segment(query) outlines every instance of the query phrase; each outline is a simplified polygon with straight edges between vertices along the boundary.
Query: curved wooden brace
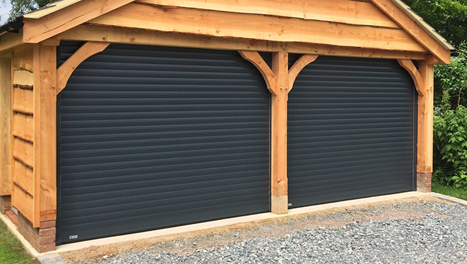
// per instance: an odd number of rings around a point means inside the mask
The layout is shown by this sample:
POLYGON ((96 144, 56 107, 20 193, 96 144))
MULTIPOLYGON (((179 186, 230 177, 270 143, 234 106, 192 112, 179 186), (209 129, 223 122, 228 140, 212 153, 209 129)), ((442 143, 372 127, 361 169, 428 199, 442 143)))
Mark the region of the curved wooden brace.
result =
POLYGON ((99 42, 86 42, 83 46, 78 49, 73 55, 69 57, 67 61, 62 64, 57 70, 57 95, 65 88, 69 79, 76 68, 84 61, 88 58, 106 49, 111 43, 99 42))
POLYGON ((290 93, 290 92, 293 88, 296 79, 301 71, 309 64, 315 61, 318 57, 318 55, 303 54, 299 59, 298 59, 290 69, 289 72, 289 88, 288 92, 290 93))
POLYGON ((417 91, 419 95, 424 96, 425 94, 425 88, 423 84, 424 82, 422 77, 418 70, 415 66, 411 60, 405 59, 399 59, 398 62, 402 67, 408 71, 412 78, 414 82, 417 91))
POLYGON ((257 51, 251 51, 239 50, 240 55, 246 60, 250 62, 259 70, 266 82, 268 90, 269 90, 271 94, 276 95, 277 95, 277 77, 276 75, 267 64, 257 51))

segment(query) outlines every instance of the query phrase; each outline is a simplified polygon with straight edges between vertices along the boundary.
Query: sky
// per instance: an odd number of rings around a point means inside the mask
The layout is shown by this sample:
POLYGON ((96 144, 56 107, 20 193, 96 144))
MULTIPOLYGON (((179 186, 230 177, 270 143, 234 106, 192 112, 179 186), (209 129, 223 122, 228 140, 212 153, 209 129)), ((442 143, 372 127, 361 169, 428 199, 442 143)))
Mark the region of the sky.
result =
POLYGON ((9 0, 5 1, 5 3, 4 4, 2 0, 0 0, 0 25, 2 25, 7 21, 9 12, 11 8, 10 2, 9 0))

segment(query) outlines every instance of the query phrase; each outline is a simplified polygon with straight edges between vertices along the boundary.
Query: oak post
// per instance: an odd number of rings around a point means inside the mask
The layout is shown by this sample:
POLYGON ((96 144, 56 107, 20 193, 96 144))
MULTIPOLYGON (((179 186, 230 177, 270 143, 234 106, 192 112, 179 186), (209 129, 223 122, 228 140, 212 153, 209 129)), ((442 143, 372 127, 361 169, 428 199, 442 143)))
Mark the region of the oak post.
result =
POLYGON ((36 44, 34 48, 34 134, 34 177, 35 181, 34 222, 34 227, 39 227, 41 222, 48 221, 56 219, 56 114, 56 104, 57 86, 56 75, 57 71, 56 64, 56 46, 60 43, 57 41, 46 41, 40 44, 36 44))
POLYGON ((433 122, 434 100, 434 69, 433 65, 426 64, 426 62, 420 62, 418 70, 423 80, 423 84, 425 92, 425 95, 418 94, 418 111, 417 160, 417 190, 427 192, 431 191, 431 174, 433 170, 433 122))
POLYGON ((271 148, 272 152, 271 189, 271 212, 277 214, 285 214, 288 210, 288 190, 287 167, 287 104, 289 87, 288 52, 277 52, 273 53, 272 62, 272 69, 277 78, 277 93, 272 96, 272 107, 271 111, 272 119, 271 124, 272 128, 271 131, 272 144, 271 148))

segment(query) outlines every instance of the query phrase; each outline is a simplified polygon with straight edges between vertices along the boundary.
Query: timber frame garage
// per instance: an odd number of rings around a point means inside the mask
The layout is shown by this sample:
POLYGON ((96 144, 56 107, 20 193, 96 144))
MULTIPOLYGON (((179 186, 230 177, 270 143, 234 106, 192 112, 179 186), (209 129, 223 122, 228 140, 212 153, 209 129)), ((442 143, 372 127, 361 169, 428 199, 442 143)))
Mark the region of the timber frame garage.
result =
POLYGON ((18 214, 18 229, 39 252, 54 250, 57 245, 92 239, 265 212, 283 214, 292 208, 350 199, 417 190, 427 192, 431 190, 433 115, 433 68, 435 64, 449 64, 452 47, 418 16, 399 0, 91 0, 63 0, 26 15, 1 28, 0 43, 0 144, 0 209, 18 214))

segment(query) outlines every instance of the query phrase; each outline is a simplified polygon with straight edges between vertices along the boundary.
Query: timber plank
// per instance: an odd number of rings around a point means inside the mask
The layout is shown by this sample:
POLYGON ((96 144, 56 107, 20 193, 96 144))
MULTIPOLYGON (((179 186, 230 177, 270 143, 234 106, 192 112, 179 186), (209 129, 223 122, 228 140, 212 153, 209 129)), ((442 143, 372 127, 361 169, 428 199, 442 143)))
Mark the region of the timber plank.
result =
POLYGON ((343 23, 358 25, 363 25, 379 27, 401 28, 393 21, 378 8, 371 3, 360 1, 336 0, 328 0, 326 1, 318 0, 257 0, 253 1, 249 0, 138 0, 135 2, 174 7, 179 7, 220 11, 235 13, 255 14, 312 20, 343 23))
POLYGON ((22 113, 14 113, 12 117, 13 117, 13 125, 12 134, 15 136, 27 141, 33 142, 34 138, 33 124, 34 120, 32 115, 26 115, 22 113))
POLYGON ((33 68, 32 48, 32 44, 28 44, 15 48, 13 51, 13 58, 12 62, 13 68, 18 69, 22 69, 27 71, 32 72, 33 68))
POLYGON ((285 19, 277 17, 246 14, 235 14, 225 12, 180 8, 166 10, 158 7, 132 3, 90 21, 90 24, 155 30, 167 32, 173 32, 222 37, 229 37, 288 42, 302 42, 340 46, 421 52, 427 51, 402 29, 376 28, 365 26, 359 26, 293 18, 285 19), (248 21, 248 27, 244 27, 246 21, 248 21))
POLYGON ((27 43, 38 43, 44 40, 48 39, 65 31, 88 21, 129 3, 134 1, 132 0, 114 0, 110 1, 104 0, 96 0, 92 1, 82 1, 74 4, 63 9, 38 19, 24 18, 23 21, 25 24, 23 28, 23 41, 27 43))
POLYGON ((62 40, 78 41, 103 41, 113 43, 162 46, 167 46, 191 48, 231 50, 249 50, 270 52, 285 51, 287 50, 292 53, 325 55, 330 56, 362 57, 369 58, 401 59, 424 60, 428 56, 424 53, 418 52, 392 51, 351 47, 343 47, 305 43, 287 43, 259 40, 252 40, 236 38, 225 38, 185 34, 155 31, 141 29, 103 26, 82 25, 61 34, 60 36, 62 40))
POLYGON ((28 87, 31 89, 33 87, 34 83, 34 76, 32 72, 28 70, 26 70, 22 68, 15 68, 14 72, 13 81, 13 85, 19 87, 27 88, 28 87))
POLYGON ((417 172, 422 173, 433 173, 433 129, 434 95, 434 69, 433 65, 422 63, 420 63, 418 69, 423 80, 423 86, 425 90, 425 96, 418 95, 418 114, 417 157, 417 172))
POLYGON ((33 197, 18 186, 19 185, 13 184, 12 201, 12 206, 19 210, 23 216, 32 222, 33 220, 33 209, 34 211, 33 204, 33 197))
MULTIPOLYGON (((14 159, 19 161, 31 168, 33 168, 33 153, 34 145, 29 142, 24 141, 14 137, 13 142, 13 155, 14 159)), ((13 179, 14 179, 16 175, 13 175, 13 179)))
POLYGON ((11 195, 11 171, 10 164, 11 124, 11 95, 10 97, 11 89, 11 62, 10 58, 2 58, 0 61, 0 195, 11 195))
POLYGON ((34 180, 33 175, 33 171, 32 169, 27 167, 23 164, 20 162, 15 160, 13 163, 14 181, 14 183, 32 196, 34 191, 33 186, 34 180))
POLYGON ((13 88, 13 111, 15 111, 23 113, 33 114, 34 105, 33 104, 33 92, 34 91, 21 88, 15 88, 17 87, 13 88))

